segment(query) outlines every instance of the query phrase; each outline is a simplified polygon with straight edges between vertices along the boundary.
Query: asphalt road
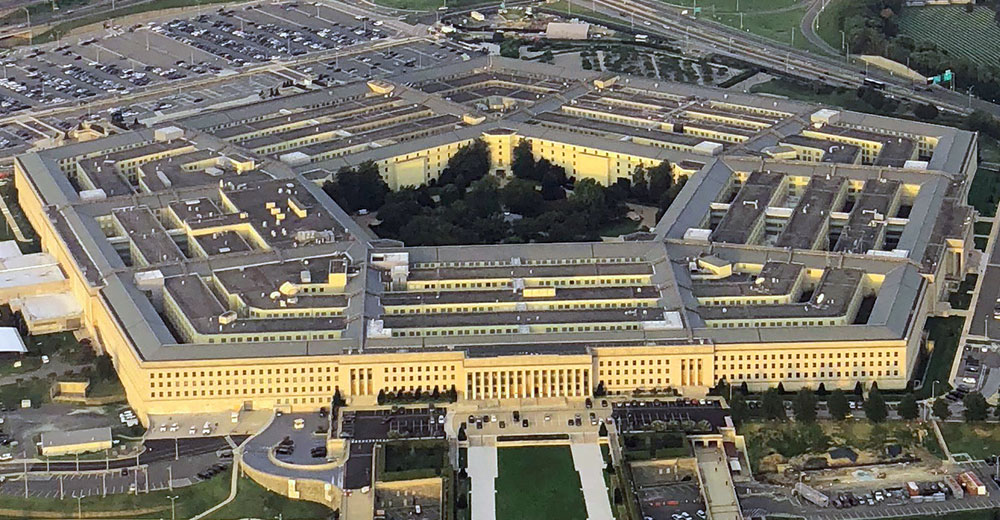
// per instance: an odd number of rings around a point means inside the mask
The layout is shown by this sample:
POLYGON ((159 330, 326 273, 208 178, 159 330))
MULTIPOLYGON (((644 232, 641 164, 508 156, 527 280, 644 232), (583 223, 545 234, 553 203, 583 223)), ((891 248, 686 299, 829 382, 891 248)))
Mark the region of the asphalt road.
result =
MULTIPOLYGON (((28 462, 27 467, 27 472, 56 472, 99 471, 114 469, 130 468, 173 459, 191 457, 213 453, 219 450, 231 448, 224 437, 205 437, 197 438, 177 439, 175 447, 175 441, 166 439, 145 441, 146 450, 136 458, 119 459, 109 461, 81 460, 78 467, 77 461, 53 462, 28 462)), ((21 462, 9 462, 0 464, 0 474, 16 474, 25 472, 25 463, 21 462)), ((246 436, 234 436, 233 441, 238 444, 245 440, 246 436)))
MULTIPOLYGON (((600 13, 625 20, 634 19, 637 32, 659 35, 683 42, 691 42, 705 46, 718 54, 728 54, 752 63, 806 79, 854 87, 861 84, 866 74, 864 67, 846 63, 841 59, 814 54, 717 23, 682 15, 680 9, 652 0, 593 0, 593 9, 600 13)), ((871 68, 867 75, 890 84, 889 93, 916 101, 933 103, 953 111, 964 112, 969 106, 1000 116, 1000 105, 969 97, 963 93, 953 92, 938 86, 927 92, 914 92, 910 81, 901 79, 871 68)))

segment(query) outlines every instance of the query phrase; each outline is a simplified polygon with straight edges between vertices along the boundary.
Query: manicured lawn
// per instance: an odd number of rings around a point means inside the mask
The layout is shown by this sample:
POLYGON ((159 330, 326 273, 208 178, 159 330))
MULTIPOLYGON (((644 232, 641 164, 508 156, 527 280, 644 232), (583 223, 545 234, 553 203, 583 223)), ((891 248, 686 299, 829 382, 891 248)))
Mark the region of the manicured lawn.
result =
POLYGON ((586 520, 587 516, 579 475, 574 468, 569 446, 532 446, 530 447, 504 448, 498 449, 498 467, 499 475, 496 480, 497 500, 496 519, 501 520, 545 520, 557 518, 561 520, 586 520))
POLYGON ((445 2, 445 0, 374 0, 375 4, 396 9, 414 10, 421 11, 430 11, 446 5, 450 9, 455 9, 484 3, 484 0, 452 0, 445 2))
POLYGON ((1000 453, 1000 425, 984 423, 969 424, 962 422, 949 422, 939 424, 949 449, 953 453, 967 453, 975 459, 984 459, 1000 453))
POLYGON ((1000 201, 1000 172, 984 168, 979 168, 973 180, 968 197, 968 203, 976 208, 982 216, 990 217, 995 216, 998 201, 1000 201))
POLYGON ((826 87, 818 89, 791 81, 780 79, 776 79, 756 85, 750 89, 752 93, 762 93, 773 94, 786 97, 793 100, 837 106, 850 110, 872 113, 879 113, 870 105, 857 97, 855 90, 838 88, 826 87))
POLYGON ((966 13, 964 6, 931 6, 922 8, 910 7, 904 8, 899 19, 900 34, 911 36, 918 42, 926 40, 932 41, 951 55, 964 57, 985 63, 997 63, 1000 58, 1000 29, 994 21, 994 11, 986 6, 977 6, 972 13, 966 13))
POLYGON ((702 12, 708 14, 740 11, 748 13, 765 10, 770 11, 788 7, 796 4, 798 0, 665 0, 665 3, 686 7, 692 7, 695 5, 702 8, 702 12), (739 7, 737 10, 737 3, 739 7))
POLYGON ((721 14, 712 19, 731 27, 747 30, 753 34, 804 50, 815 51, 815 47, 803 36, 799 27, 807 9, 803 7, 785 11, 772 13, 746 14, 742 15, 742 28, 741 24, 741 16, 735 13, 721 14))
MULTIPOLYGON (((142 493, 138 495, 124 494, 109 495, 103 498, 99 495, 83 498, 79 504, 83 512, 93 511, 105 513, 102 518, 170 518, 170 500, 168 496, 177 496, 176 505, 176 518, 189 518, 202 512, 223 500, 229 494, 231 473, 226 472, 210 480, 190 486, 169 491, 142 493), (142 514, 133 514, 137 510, 152 510, 153 512, 142 514)), ((75 515, 78 505, 76 500, 68 496, 62 500, 55 498, 48 499, 36 498, 25 499, 6 495, 0 495, 0 508, 7 509, 28 510, 34 513, 51 512, 53 518, 68 518, 75 515)), ((230 518, 240 518, 258 515, 262 511, 258 508, 245 510, 256 512, 252 515, 247 514, 230 518)))
POLYGON ((624 453, 627 460, 637 460, 660 459, 690 456, 690 450, 684 434, 679 432, 662 432, 654 433, 627 434, 623 436, 624 446, 624 453))
MULTIPOLYGON (((294 500, 267 490, 249 478, 244 477, 239 480, 237 495, 234 501, 206 518, 217 520, 227 520, 243 518, 277 518, 280 514, 283 519, 301 519, 315 520, 328 518, 333 514, 332 510, 321 504, 303 500, 294 500)), ((228 491, 229 479, 227 473, 226 483, 228 491)))
POLYGON ((379 458, 381 469, 379 473, 380 479, 388 481, 431 477, 441 475, 448 464, 447 456, 448 450, 446 441, 424 440, 415 441, 400 441, 390 442, 385 445, 379 458))
POLYGON ((948 392, 951 388, 947 381, 956 352, 964 321, 964 317, 934 318, 928 318, 926 327, 930 338, 935 341, 935 347, 926 365, 926 375, 924 379, 924 385, 915 393, 919 400, 931 397, 932 387, 936 385, 936 391, 939 396, 948 392), (931 384, 935 380, 939 382, 935 385, 931 384))
POLYGON ((971 302, 971 293, 974 289, 978 278, 978 274, 968 274, 959 286, 957 290, 949 295, 949 301, 952 307, 958 309, 968 309, 971 302))

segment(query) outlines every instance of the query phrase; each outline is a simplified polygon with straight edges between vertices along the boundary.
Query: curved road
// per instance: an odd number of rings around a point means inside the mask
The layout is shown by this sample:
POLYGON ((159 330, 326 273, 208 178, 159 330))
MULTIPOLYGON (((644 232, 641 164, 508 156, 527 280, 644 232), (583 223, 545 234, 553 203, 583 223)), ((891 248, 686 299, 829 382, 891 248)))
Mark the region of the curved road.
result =
POLYGON ((840 55, 840 52, 820 37, 816 31, 818 24, 818 20, 825 7, 835 0, 813 0, 810 5, 800 24, 800 32, 808 41, 825 53, 831 55, 840 55))

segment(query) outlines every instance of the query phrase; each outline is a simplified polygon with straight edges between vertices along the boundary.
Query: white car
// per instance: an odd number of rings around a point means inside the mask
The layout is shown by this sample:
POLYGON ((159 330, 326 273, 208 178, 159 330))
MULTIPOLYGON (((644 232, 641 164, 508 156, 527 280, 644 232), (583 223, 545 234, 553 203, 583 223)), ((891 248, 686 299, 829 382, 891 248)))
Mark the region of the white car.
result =
POLYGON ((13 455, 10 453, 2 453, 4 454, 0 454, 0 461, 8 461, 13 459, 13 455))

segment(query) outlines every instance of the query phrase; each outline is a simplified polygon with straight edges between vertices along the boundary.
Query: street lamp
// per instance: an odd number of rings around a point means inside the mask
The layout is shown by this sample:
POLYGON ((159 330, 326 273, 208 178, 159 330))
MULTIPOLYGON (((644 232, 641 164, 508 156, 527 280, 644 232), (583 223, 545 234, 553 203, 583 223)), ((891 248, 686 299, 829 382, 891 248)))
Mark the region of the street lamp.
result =
POLYGON ((78 503, 78 518, 82 518, 82 499, 84 496, 82 492, 81 491, 79 495, 73 492, 72 497, 76 499, 78 503))
POLYGON ((934 380, 932 383, 932 398, 936 397, 936 385, 939 381, 938 380, 934 380))
POLYGON ((29 46, 33 45, 32 44, 32 33, 31 28, 30 13, 27 7, 20 7, 25 11, 27 19, 27 28, 28 32, 29 46))
POLYGON ((175 511, 175 500, 179 498, 179 496, 167 496, 167 498, 171 500, 171 516, 172 520, 176 520, 175 511))

